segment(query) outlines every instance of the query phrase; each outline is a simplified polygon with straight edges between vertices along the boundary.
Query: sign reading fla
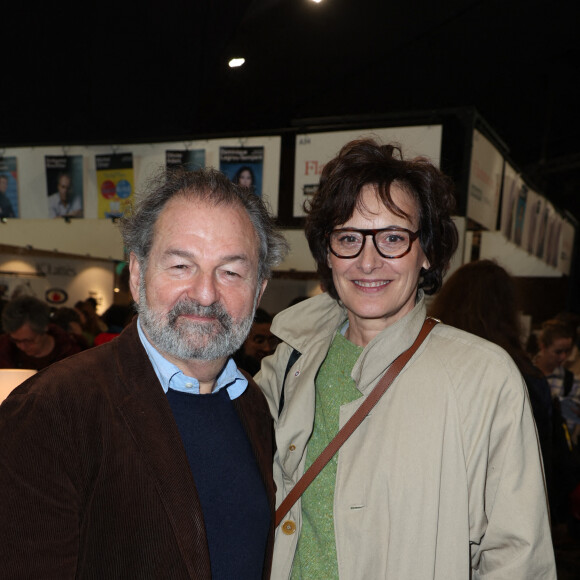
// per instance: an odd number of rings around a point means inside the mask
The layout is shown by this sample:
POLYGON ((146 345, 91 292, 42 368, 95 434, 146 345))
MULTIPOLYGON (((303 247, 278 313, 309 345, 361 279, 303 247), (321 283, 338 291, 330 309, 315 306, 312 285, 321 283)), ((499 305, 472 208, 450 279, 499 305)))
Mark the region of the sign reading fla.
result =
POLYGON ((45 300, 52 304, 61 304, 65 303, 68 299, 68 295, 66 291, 62 289, 56 288, 52 288, 45 291, 45 300))

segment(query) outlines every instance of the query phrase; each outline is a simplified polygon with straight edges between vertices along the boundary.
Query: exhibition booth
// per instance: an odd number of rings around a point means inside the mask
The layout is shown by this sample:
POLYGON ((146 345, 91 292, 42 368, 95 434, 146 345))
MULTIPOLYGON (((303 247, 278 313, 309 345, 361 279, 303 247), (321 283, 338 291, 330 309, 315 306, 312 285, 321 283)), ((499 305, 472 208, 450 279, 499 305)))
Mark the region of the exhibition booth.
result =
MULTIPOLYGON (((304 206, 316 189, 323 166, 349 140, 365 136, 400 144, 405 157, 425 156, 454 179, 456 186, 456 221, 460 235, 460 245, 451 269, 478 258, 493 258, 526 286, 530 280, 551 281, 544 286, 561 300, 563 309, 568 305, 577 224, 574 218, 553 205, 510 158, 509 149, 473 108, 363 118, 319 119, 302 120, 292 127, 259 135, 206 135, 183 140, 114 144, 40 144, 0 149, 0 175, 7 177, 6 193, 16 217, 0 217, 0 283, 6 299, 23 284, 32 293, 54 305, 70 305, 91 295, 98 301, 100 314, 112 303, 129 300, 118 284, 126 259, 117 222, 149 180, 164 166, 215 167, 236 181, 244 171, 251 179, 250 186, 267 204, 290 242, 291 252, 277 270, 261 305, 274 314, 285 307, 295 297, 319 292, 314 265, 303 231, 304 206), (54 217, 54 196, 60 194, 72 211, 67 215, 54 217)), ((546 297, 539 283, 526 305, 525 315, 538 319, 545 315, 546 297)))

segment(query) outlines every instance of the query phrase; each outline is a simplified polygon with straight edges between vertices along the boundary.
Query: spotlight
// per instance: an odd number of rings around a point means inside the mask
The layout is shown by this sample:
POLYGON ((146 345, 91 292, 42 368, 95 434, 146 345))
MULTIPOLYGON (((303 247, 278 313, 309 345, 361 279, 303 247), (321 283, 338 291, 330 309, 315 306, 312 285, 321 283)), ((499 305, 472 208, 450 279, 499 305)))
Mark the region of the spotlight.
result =
POLYGON ((245 58, 239 57, 235 58, 232 58, 229 62, 228 64, 230 68, 234 68, 241 67, 245 62, 245 58))

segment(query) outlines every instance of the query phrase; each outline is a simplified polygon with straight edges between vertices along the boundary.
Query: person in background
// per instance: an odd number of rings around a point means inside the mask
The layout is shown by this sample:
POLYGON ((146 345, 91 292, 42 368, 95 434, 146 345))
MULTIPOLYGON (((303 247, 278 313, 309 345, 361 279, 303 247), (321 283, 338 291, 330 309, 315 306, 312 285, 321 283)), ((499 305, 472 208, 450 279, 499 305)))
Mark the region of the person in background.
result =
POLYGON ((68 217, 83 217, 82 203, 80 197, 74 193, 73 187, 73 183, 70 173, 63 171, 59 173, 57 180, 57 192, 53 193, 48 196, 48 202, 49 218, 68 217))
MULTIPOLYGON (((437 324, 373 409, 282 520, 276 534, 273 574, 276 579, 321 579, 464 580, 468 578, 554 579, 556 575, 541 460, 533 419, 523 380, 512 358, 497 345, 444 324, 437 324)), ((457 245, 457 231, 450 214, 454 206, 453 185, 427 158, 404 159, 398 147, 364 139, 348 143, 324 166, 317 191, 307 206, 306 235, 325 292, 285 310, 274 318, 271 331, 282 340, 273 356, 264 358, 256 380, 266 394, 275 423, 276 443, 274 470, 278 505, 376 385, 395 358, 410 348, 422 329, 426 318, 425 293, 436 293, 457 245)))
POLYGON ((17 368, 41 370, 56 362, 66 358, 83 350, 82 345, 58 326, 51 323, 49 306, 33 296, 22 295, 10 301, 4 308, 2 312, 2 322, 4 333, 0 337, 0 368, 17 368))
POLYGON ((96 335, 94 341, 94 346, 98 346, 113 339, 120 334, 125 327, 131 322, 134 312, 134 308, 129 305, 112 304, 104 313, 101 318, 101 319, 107 326, 106 330, 96 335))
POLYGON ((89 348, 89 344, 84 334, 81 317, 77 309, 61 306, 54 311, 51 316, 51 322, 55 324, 70 334, 83 350, 89 348))
POLYGON ((575 331, 568 323, 561 320, 551 319, 543 323, 538 339, 539 349, 533 360, 535 365, 544 373, 550 386, 552 397, 556 398, 560 403, 562 414, 566 421, 573 443, 577 445, 580 434, 580 381, 576 379, 572 371, 565 368, 564 364, 572 349, 575 335, 575 331))
POLYGON ((77 301, 74 308, 81 313, 83 332, 90 346, 94 346, 94 340, 97 335, 107 330, 107 325, 96 312, 96 302, 90 297, 83 301, 77 301))
POLYGON ((261 362, 264 357, 273 354, 278 343, 278 339, 271 333, 270 329, 272 321, 272 316, 262 308, 257 308, 253 323, 248 336, 242 346, 234 356, 234 359, 239 368, 244 370, 253 376, 259 371, 261 362))
POLYGON ((273 539, 272 423, 264 397, 252 379, 238 370, 231 356, 245 340, 273 266, 281 261, 288 247, 259 198, 234 184, 223 174, 210 169, 190 172, 181 170, 164 172, 121 223, 124 244, 130 255, 130 288, 139 313, 117 338, 55 365, 20 385, 0 406, 0 558, 3 577, 13 580, 36 578, 132 578, 141 579, 252 580, 269 578, 273 539))
POLYGON ((564 368, 565 368, 572 372, 576 379, 580 381, 580 315, 570 311, 564 311, 557 314, 554 318, 568 325, 574 337, 571 351, 563 364, 564 368))

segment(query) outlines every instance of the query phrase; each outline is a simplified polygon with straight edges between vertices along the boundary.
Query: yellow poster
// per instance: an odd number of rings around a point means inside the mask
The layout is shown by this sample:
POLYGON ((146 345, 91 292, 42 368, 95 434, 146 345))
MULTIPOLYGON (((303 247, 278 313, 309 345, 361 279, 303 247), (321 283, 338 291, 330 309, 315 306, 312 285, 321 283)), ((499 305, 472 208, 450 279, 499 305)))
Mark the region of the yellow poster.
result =
POLYGON ((134 181, 133 158, 132 153, 122 153, 124 154, 97 155, 96 160, 98 195, 98 218, 115 218, 122 217, 130 208, 133 202, 134 190, 134 181))

